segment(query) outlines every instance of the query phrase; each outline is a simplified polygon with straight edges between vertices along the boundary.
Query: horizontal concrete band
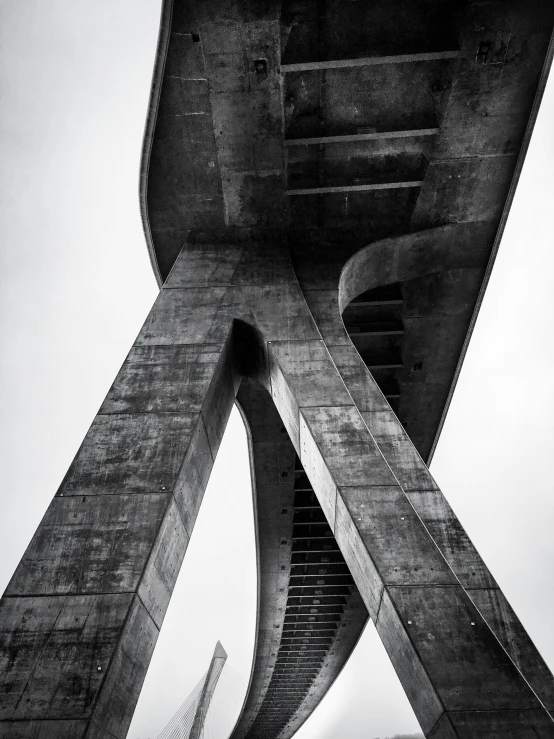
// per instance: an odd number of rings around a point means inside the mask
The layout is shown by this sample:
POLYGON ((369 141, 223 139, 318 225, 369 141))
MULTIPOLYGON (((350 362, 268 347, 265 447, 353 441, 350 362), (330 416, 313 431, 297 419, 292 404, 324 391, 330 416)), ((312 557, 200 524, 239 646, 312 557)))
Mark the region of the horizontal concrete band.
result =
POLYGON ((426 128, 424 129, 412 129, 393 131, 377 131, 369 133, 318 136, 314 137, 290 139, 285 139, 284 143, 285 147, 314 145, 319 144, 346 143, 375 140, 425 136, 432 136, 438 134, 439 128, 426 128))
POLYGON ((446 59, 454 59, 460 57, 460 51, 456 50, 444 50, 446 51, 410 54, 401 54, 390 56, 382 56, 366 57, 354 59, 347 59, 325 60, 312 62, 281 64, 281 72, 317 71, 323 69, 332 69, 349 68, 379 65, 413 63, 446 59))

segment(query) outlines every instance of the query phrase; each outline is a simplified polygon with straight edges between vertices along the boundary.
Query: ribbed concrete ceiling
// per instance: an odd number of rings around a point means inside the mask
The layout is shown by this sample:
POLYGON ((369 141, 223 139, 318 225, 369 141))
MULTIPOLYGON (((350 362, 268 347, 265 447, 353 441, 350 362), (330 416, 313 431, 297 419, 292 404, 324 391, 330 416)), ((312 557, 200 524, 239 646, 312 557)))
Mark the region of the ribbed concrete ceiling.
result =
MULTIPOLYGON (((461 268, 410 280, 401 288, 404 337, 396 370, 389 373, 398 414, 425 459, 433 448, 510 189, 544 63, 553 22, 554 6, 539 0, 480 3, 445 0, 286 0, 282 3, 210 0, 200 3, 178 1, 165 5, 160 60, 167 56, 163 75, 160 62, 146 141, 143 174, 144 216, 155 268, 165 278, 184 240, 199 235, 222 243, 280 228, 287 236, 301 285, 317 279, 335 285, 342 265, 359 248, 377 240, 448 224, 469 225, 482 226, 471 257, 461 268)), ((346 313, 363 326, 372 323, 377 306, 358 307, 346 313)))

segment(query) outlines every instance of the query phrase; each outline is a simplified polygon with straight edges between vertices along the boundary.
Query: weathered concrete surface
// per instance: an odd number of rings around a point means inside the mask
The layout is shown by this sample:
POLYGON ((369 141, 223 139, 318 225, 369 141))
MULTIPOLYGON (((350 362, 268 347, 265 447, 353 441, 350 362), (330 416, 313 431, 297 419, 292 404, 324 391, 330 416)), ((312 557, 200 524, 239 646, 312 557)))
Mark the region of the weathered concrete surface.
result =
POLYGON ((449 273, 444 265, 432 279, 423 271, 403 285, 408 298, 402 366, 375 375, 383 390, 394 379, 388 398, 425 461, 432 455, 452 391, 492 254, 496 251, 530 134, 551 56, 548 46, 554 23, 554 7, 544 0, 495 0, 490 3, 432 0, 357 3, 330 0, 324 4, 308 0, 205 0, 164 3, 162 29, 142 166, 143 217, 153 263, 161 285, 188 235, 210 231, 211 242, 219 242, 222 256, 241 229, 251 229, 258 237, 281 230, 288 240, 302 289, 334 288, 343 265, 362 247, 380 240, 447 225, 458 231, 454 242, 443 240, 461 260, 467 251, 465 272, 449 273), (314 186, 318 194, 294 194, 314 186))
POLYGON ((127 729, 157 637, 158 629, 139 599, 130 592, 118 595, 4 597, 1 606, 2 640, 2 719, 0 723, 0 736, 25 736, 25 732, 50 739, 58 736, 58 729, 66 731, 70 719, 79 728, 86 727, 88 731, 103 729, 108 735, 123 736, 127 729))
POLYGON ((551 712, 554 708, 554 685, 550 671, 542 659, 452 510, 395 414, 390 408, 358 353, 346 343, 341 333, 342 325, 338 311, 332 311, 329 306, 348 302, 356 290, 374 287, 380 278, 379 269, 390 260, 394 267, 386 276, 392 281, 413 276, 418 264, 409 253, 419 244, 425 244, 426 256, 421 265, 423 271, 434 270, 441 261, 450 267, 448 252, 435 253, 433 232, 429 231, 398 240, 390 240, 361 251, 345 266, 337 292, 325 291, 326 309, 321 309, 320 291, 306 291, 306 297, 323 335, 327 338, 327 348, 375 441, 418 516, 419 516, 454 573, 499 640, 551 712), (393 251, 388 260, 383 259, 382 251, 393 251), (359 282, 364 274, 368 275, 365 282, 359 282), (409 256, 402 255, 405 249, 409 256))
POLYGON ((231 356, 231 319, 222 293, 215 288, 183 298, 183 288, 163 290, 13 577, 1 602, 1 684, 2 704, 0 736, 11 736, 29 721, 49 721, 36 736, 57 736, 56 722, 69 720, 124 738, 175 582, 240 379, 231 356), (193 322, 187 322, 181 312, 188 304, 193 322))
MULTIPOLYGON (((439 492, 390 409, 360 412, 344 385, 340 388, 340 376, 325 346, 299 340, 270 343, 271 372, 273 397, 298 446, 300 459, 314 486, 332 529, 425 733, 430 732, 445 712, 471 711, 474 736, 489 736, 487 712, 508 711, 502 720, 506 736, 519 736, 509 728, 509 711, 535 709, 552 699, 552 677, 527 639, 524 651, 534 654, 529 665, 537 695, 529 687, 477 609, 418 513, 416 492, 425 487, 432 492, 439 492), (399 437, 400 452, 391 437, 391 424, 399 437), (389 433, 383 432, 383 417, 388 412, 389 433)), ((514 649, 506 636, 506 622, 499 637, 510 652, 514 649)), ((459 557, 467 568, 463 549, 472 547, 462 536, 459 557)), ((544 736, 550 735, 554 728, 545 712, 544 736)), ((373 382, 374 409, 379 407, 381 394, 373 382)), ((500 594, 493 580, 486 592, 500 594)))
POLYGON ((367 4, 308 0, 179 0, 163 3, 161 36, 142 166, 142 213, 153 264, 164 288, 0 603, 0 737, 125 736, 235 395, 243 375, 269 390, 287 435, 253 443, 259 479, 260 559, 264 604, 251 689, 237 733, 287 739, 313 709, 344 663, 366 608, 375 623, 425 733, 435 739, 486 739, 554 736, 552 676, 422 462, 432 454, 507 215, 551 59, 554 4, 540 0, 453 3, 449 0, 397 0, 367 4), (347 636, 315 635, 341 615, 347 636), (309 577, 322 580, 321 595, 308 595, 309 577), (295 478, 291 488, 273 478, 284 470, 295 478), (317 540, 330 542, 330 551, 313 549, 317 540), (289 469, 280 469, 282 449, 289 469))
POLYGON ((251 424, 260 539, 261 606, 259 616, 260 633, 251 690, 236 736, 290 737, 319 701, 346 660, 370 612, 425 733, 443 737, 463 713, 468 737, 495 736, 496 726, 515 739, 522 721, 548 737, 554 726, 542 704, 552 705, 552 677, 468 540, 353 344, 326 345, 323 335, 340 336, 339 283, 334 292, 335 313, 327 309, 322 320, 309 311, 310 291, 302 292, 283 244, 237 242, 233 269, 212 270, 213 283, 198 287, 210 249, 205 241, 185 246, 164 288, 8 588, 1 606, 4 710, 0 736, 33 722, 86 721, 87 731, 99 727, 118 738, 125 735, 241 376, 252 377, 242 399, 251 424), (257 274, 268 250, 272 256, 260 272, 272 282, 261 288, 257 274), (195 309, 202 289, 206 310, 195 309), (315 551, 318 540, 331 550, 315 551), (271 397, 281 420, 267 405, 271 397), (361 599, 350 586, 353 577, 361 599))

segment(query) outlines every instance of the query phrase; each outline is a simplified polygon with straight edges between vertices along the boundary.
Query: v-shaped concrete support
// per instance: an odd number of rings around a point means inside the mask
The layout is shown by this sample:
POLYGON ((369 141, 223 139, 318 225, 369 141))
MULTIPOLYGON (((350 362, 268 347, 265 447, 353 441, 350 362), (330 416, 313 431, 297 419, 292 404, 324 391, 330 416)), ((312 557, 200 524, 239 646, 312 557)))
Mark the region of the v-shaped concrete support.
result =
POLYGON ((281 244, 191 244, 184 248, 66 476, 9 585, 0 606, 2 640, 0 737, 32 738, 125 737, 241 377, 256 377, 269 391, 426 736, 443 739, 554 738, 552 677, 507 603, 346 335, 340 321, 338 285, 325 296, 301 290, 287 251, 281 244))

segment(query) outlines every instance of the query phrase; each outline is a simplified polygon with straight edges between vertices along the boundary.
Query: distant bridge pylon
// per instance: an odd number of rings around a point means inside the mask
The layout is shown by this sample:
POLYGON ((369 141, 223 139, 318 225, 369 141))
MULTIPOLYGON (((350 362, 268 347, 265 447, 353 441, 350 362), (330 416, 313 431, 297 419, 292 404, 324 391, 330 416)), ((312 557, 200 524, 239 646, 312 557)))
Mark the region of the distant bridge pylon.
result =
POLYGON ((227 659, 227 654, 218 640, 208 670, 203 676, 160 734, 158 739, 203 739, 207 714, 219 679, 227 659))

